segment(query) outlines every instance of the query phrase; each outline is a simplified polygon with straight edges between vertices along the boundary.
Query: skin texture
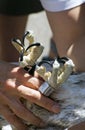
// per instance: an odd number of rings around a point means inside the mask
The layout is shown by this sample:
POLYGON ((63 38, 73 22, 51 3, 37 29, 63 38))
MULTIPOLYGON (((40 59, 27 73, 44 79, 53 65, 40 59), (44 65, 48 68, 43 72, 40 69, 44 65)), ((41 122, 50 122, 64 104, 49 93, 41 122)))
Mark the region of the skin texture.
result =
MULTIPOLYGON (((0 114, 2 115, 12 124, 19 130, 25 130, 27 126, 23 123, 23 120, 30 122, 35 125, 39 126, 43 126, 43 122, 38 118, 36 117, 28 110, 25 107, 20 101, 21 97, 26 99, 31 102, 35 103, 51 111, 56 113, 59 112, 59 108, 57 104, 48 98, 44 96, 38 91, 37 90, 40 85, 43 81, 33 77, 28 74, 22 69, 13 65, 3 62, 1 62, 0 65, 0 114)), ((84 56, 85 48, 85 5, 82 5, 75 8, 66 11, 53 13, 51 12, 47 12, 47 16, 51 27, 53 32, 53 37, 56 44, 57 49, 60 56, 67 56, 71 58, 76 66, 76 71, 79 71, 84 72, 85 70, 85 54, 84 56)), ((5 61, 16 61, 18 56, 18 54, 15 49, 10 44, 10 39, 14 37, 18 37, 21 38, 24 32, 27 17, 23 17, 3 16, 1 14, 0 19, 1 17, 0 24, 0 59, 4 60, 5 61), (11 54, 11 51, 13 55, 9 55, 11 54)), ((76 128, 81 129, 83 130, 84 126, 82 127, 78 126, 76 128)), ((70 130, 76 130, 75 125, 74 127, 69 129, 70 130)))
POLYGON ((44 124, 42 120, 35 116, 28 110, 25 107, 20 100, 22 98, 26 99, 30 102, 32 102, 41 106, 55 113, 59 112, 59 107, 57 103, 42 95, 38 90, 39 86, 43 83, 43 81, 40 77, 39 79, 37 74, 35 74, 35 77, 33 77, 27 73, 22 69, 14 65, 7 63, 8 62, 11 62, 18 61, 19 55, 19 54, 16 49, 15 49, 11 43, 11 39, 14 38, 18 38, 21 40, 22 37, 24 33, 26 24, 28 17, 28 15, 17 16, 5 15, 0 15, 0 60, 2 60, 0 63, 0 115, 3 115, 8 122, 13 125, 19 130, 27 130, 27 125, 24 124, 23 120, 24 120, 33 124, 41 127, 46 125, 44 124), (6 62, 2 62, 3 61, 8 61, 6 62))
POLYGON ((17 61, 19 56, 19 54, 16 50, 11 43, 12 38, 17 38, 21 40, 23 39, 21 39, 24 33, 28 17, 28 15, 17 16, 5 15, 0 15, 0 60, 11 62, 13 61, 17 61))
MULTIPOLYGON (((46 11, 49 23, 52 29, 54 41, 55 41, 59 56, 62 57, 62 56, 66 56, 72 59, 75 65, 75 71, 80 72, 85 72, 85 54, 84 56, 85 48, 85 4, 81 5, 72 9, 66 11, 58 12, 50 12, 46 11)), ((68 129, 71 130, 82 130, 80 129, 84 130, 85 128, 85 122, 84 122, 82 123, 81 123, 77 125, 70 128, 68 129)))
POLYGON ((53 36, 55 41, 59 56, 61 57, 64 56, 70 57, 73 61, 76 67, 76 70, 79 71, 85 71, 85 55, 83 55, 85 50, 85 16, 84 18, 85 14, 85 6, 84 4, 82 5, 77 7, 66 11, 58 12, 47 12, 47 16, 51 27, 53 32, 53 36))
POLYGON ((1 62, 0 65, 0 114, 2 115, 12 124, 19 130, 25 130, 26 128, 26 126, 23 121, 24 120, 33 124, 41 127, 45 126, 45 124, 42 120, 35 116, 30 111, 26 109, 24 105, 21 101, 20 99, 23 98, 29 101, 30 102, 34 103, 45 108, 50 111, 51 111, 55 113, 59 112, 59 108, 57 103, 46 97, 41 94, 38 90, 39 86, 43 83, 43 80, 38 79, 36 73, 34 78, 23 70, 23 69, 5 62, 1 62), (3 67, 3 71, 2 69, 3 67))

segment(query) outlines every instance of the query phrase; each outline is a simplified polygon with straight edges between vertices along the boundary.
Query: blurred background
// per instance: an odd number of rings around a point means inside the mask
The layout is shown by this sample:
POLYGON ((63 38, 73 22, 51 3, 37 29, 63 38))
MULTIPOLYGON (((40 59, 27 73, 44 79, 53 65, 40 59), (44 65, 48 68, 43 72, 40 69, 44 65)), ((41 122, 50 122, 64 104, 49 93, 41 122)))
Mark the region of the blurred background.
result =
POLYGON ((40 11, 42 12, 30 14, 28 18, 27 26, 26 27, 26 31, 31 30, 35 33, 34 34, 35 42, 40 42, 45 47, 42 55, 40 58, 40 60, 43 56, 47 56, 49 52, 50 46, 50 42, 52 35, 52 33, 47 19, 45 11, 40 11))

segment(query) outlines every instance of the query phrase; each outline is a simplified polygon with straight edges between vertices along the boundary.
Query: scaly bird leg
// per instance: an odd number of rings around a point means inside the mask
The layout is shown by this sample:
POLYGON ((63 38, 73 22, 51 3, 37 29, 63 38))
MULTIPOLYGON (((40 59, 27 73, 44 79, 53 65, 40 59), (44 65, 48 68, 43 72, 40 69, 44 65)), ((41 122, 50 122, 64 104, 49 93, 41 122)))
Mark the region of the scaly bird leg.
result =
MULTIPOLYGON (((25 69, 32 74, 36 70, 39 75, 43 78, 45 82, 40 86, 39 91, 45 95, 48 96, 57 88, 61 86, 68 78, 71 73, 72 73, 74 66, 74 65, 71 59, 68 59, 64 57, 65 58, 60 58, 56 59, 51 67, 52 69, 52 73, 51 71, 47 71, 46 67, 41 64, 42 65, 37 64, 37 61, 38 59, 41 55, 43 51, 44 47, 39 43, 34 43, 34 37, 32 31, 28 31, 30 32, 26 32, 23 37, 22 42, 20 40, 14 39, 13 39, 12 43, 19 52, 20 54, 19 62, 21 67, 25 69), (27 39, 29 46, 26 47, 25 40, 27 39)), ((46 62, 45 60, 44 62, 46 62)))

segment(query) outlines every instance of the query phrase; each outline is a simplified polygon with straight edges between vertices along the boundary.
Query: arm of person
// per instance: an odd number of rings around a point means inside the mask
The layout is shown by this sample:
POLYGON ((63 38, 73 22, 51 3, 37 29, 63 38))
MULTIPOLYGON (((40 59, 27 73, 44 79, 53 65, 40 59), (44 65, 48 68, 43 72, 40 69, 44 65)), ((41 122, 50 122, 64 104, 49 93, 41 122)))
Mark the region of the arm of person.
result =
POLYGON ((35 76, 36 77, 33 77, 30 75, 23 69, 14 65, 10 64, 6 62, 0 62, 0 114, 4 116, 8 122, 15 126, 18 129, 26 129, 27 126, 24 124, 23 120, 35 125, 39 127, 39 126, 41 127, 45 125, 45 124, 41 119, 37 117, 25 107, 20 100, 21 97, 44 108, 55 113, 59 112, 59 108, 57 103, 41 94, 38 90, 39 86, 43 83, 43 81, 39 79, 35 76))

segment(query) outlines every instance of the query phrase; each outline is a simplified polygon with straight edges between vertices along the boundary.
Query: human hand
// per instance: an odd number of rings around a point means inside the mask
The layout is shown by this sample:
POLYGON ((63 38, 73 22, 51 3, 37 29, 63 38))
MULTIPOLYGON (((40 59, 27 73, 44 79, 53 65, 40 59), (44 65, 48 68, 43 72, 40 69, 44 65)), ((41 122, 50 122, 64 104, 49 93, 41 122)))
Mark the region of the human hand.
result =
POLYGON ((27 130, 27 126, 25 125, 24 121, 29 122, 34 125, 39 126, 41 127, 45 125, 45 124, 41 119, 37 117, 31 112, 27 109, 26 108, 22 102, 20 101, 21 97, 29 101, 30 102, 34 103, 45 108, 46 109, 55 113, 59 112, 59 108, 57 103, 41 94, 38 90, 39 86, 44 82, 36 77, 36 76, 34 77, 30 75, 23 69, 14 65, 7 63, 1 62, 0 65, 0 114, 4 116, 6 119, 8 121, 13 125, 19 130, 27 130))

